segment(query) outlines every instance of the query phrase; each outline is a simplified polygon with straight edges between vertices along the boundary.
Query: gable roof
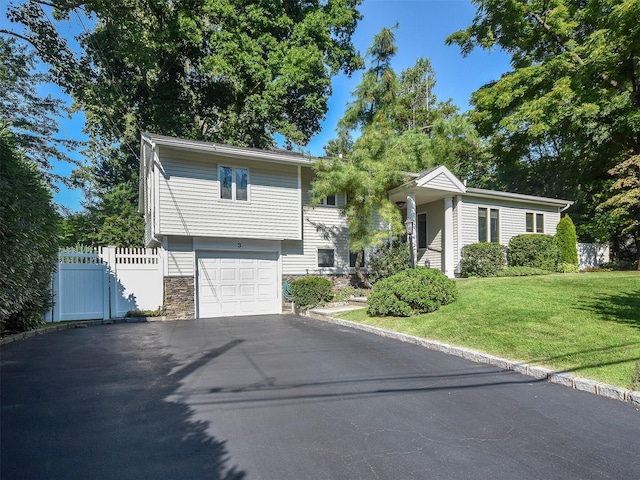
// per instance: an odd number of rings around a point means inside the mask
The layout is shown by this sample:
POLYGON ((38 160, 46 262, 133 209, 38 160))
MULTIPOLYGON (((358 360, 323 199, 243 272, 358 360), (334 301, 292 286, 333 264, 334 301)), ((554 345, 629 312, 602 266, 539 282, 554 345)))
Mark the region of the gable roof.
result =
POLYGON ((425 203, 443 198, 447 196, 462 195, 469 197, 482 198, 489 200, 506 200, 520 203, 541 205, 559 208, 563 211, 571 206, 573 202, 567 200, 490 190, 467 187, 445 166, 437 166, 418 173, 406 173, 411 180, 389 191, 389 197, 391 201, 401 200, 404 195, 411 192, 415 195, 417 203, 425 203))

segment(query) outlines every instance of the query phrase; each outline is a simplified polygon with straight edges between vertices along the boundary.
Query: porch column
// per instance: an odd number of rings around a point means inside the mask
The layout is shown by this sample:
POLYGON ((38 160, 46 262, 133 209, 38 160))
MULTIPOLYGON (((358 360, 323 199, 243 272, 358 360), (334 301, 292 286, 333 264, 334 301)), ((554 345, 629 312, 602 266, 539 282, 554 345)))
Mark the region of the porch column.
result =
POLYGON ((417 253, 416 230, 417 226, 416 219, 416 207, 415 194, 412 193, 407 195, 407 220, 411 221, 413 225, 413 230, 412 235, 408 236, 409 247, 412 257, 412 266, 416 267, 415 266, 417 261, 417 253))
POLYGON ((443 250, 444 256, 443 260, 444 272, 449 278, 454 278, 454 249, 453 226, 453 197, 446 197, 444 200, 444 229, 443 250))

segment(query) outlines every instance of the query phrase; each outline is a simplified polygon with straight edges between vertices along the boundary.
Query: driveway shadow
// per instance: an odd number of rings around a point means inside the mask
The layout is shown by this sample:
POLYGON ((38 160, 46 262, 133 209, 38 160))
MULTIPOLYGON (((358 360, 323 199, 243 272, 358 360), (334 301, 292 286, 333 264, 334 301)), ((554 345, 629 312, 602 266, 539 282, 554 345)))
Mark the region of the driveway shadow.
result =
POLYGON ((0 477, 9 479, 170 479, 242 480, 246 473, 229 463, 225 442, 207 434, 208 422, 194 422, 189 406, 165 400, 179 387, 181 379, 203 363, 237 345, 217 346, 192 365, 181 368, 162 352, 148 326, 143 330, 125 324, 56 333, 3 347, 0 376, 2 391, 1 402, 0 477))

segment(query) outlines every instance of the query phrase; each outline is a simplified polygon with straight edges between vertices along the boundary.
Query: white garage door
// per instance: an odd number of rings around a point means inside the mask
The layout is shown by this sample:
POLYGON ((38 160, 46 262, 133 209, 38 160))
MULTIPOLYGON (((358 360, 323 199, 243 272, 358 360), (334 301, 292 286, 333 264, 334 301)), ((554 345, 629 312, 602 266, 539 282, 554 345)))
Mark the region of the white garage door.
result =
POLYGON ((198 253, 198 318, 260 314, 280 313, 281 303, 278 293, 278 270, 277 253, 263 252, 231 252, 215 251, 198 253))

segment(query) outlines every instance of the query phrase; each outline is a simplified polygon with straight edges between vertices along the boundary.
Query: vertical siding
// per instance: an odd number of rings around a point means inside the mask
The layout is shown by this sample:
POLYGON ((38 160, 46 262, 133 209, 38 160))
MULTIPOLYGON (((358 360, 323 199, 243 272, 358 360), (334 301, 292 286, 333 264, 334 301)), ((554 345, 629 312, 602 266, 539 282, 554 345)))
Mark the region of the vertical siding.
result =
POLYGON ((160 234, 165 235, 266 239, 274 240, 285 239, 301 239, 300 225, 301 217, 298 188, 298 168, 294 166, 256 161, 243 161, 219 157, 213 154, 188 152, 162 147, 160 153, 163 171, 160 180, 160 234), (218 164, 234 167, 249 168, 249 201, 227 201, 219 199, 218 164))
POLYGON ((189 237, 169 237, 166 251, 167 259, 167 274, 170 276, 194 276, 194 261, 193 240, 189 237))

